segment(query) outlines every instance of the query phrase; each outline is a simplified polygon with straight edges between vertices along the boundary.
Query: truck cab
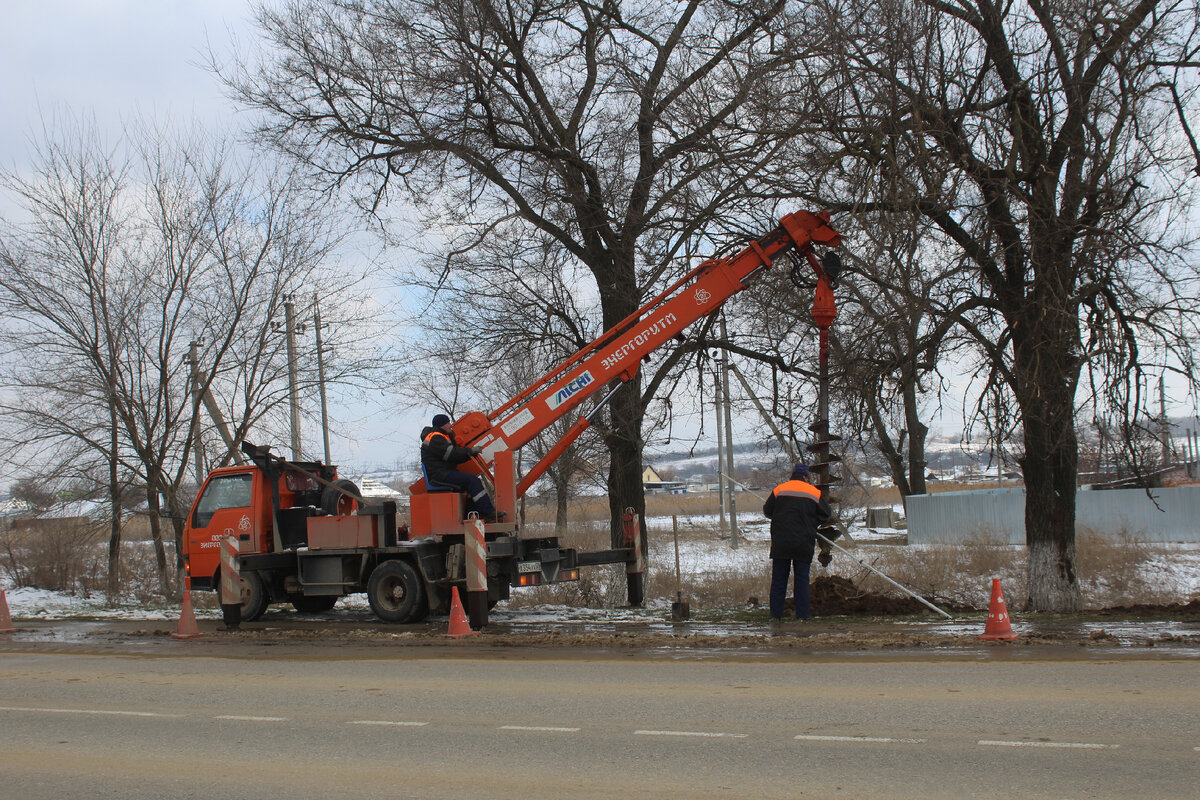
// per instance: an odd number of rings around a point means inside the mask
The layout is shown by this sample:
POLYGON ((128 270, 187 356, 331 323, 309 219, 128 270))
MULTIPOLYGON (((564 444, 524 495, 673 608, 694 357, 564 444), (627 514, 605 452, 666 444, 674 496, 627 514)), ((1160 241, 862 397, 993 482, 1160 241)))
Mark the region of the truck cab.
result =
MULTIPOLYGON (((327 475, 329 480, 337 481, 336 469, 315 463, 296 464, 304 470, 285 469, 272 476, 255 466, 234 466, 215 469, 207 478, 187 518, 184 531, 185 559, 193 588, 216 589, 220 562, 220 541, 227 536, 236 536, 242 555, 276 552, 275 521, 273 493, 278 493, 279 550, 307 545, 307 518, 322 514, 323 487, 310 473, 327 475)), ((337 497, 335 511, 349 512, 353 507, 337 497)))

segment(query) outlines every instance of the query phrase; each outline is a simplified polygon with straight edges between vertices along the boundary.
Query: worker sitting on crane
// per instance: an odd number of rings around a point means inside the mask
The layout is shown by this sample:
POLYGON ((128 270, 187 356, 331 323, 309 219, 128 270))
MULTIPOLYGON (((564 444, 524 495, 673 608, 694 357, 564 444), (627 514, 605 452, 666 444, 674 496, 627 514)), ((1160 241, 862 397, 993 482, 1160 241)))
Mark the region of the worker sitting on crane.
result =
POLYGON ((485 522, 497 522, 498 517, 495 507, 479 476, 459 471, 456 467, 482 452, 482 447, 460 447, 455 440, 450 417, 439 413, 432 418, 432 426, 425 427, 421 433, 421 460, 427 484, 434 486, 451 486, 468 495, 467 511, 476 511, 485 522))

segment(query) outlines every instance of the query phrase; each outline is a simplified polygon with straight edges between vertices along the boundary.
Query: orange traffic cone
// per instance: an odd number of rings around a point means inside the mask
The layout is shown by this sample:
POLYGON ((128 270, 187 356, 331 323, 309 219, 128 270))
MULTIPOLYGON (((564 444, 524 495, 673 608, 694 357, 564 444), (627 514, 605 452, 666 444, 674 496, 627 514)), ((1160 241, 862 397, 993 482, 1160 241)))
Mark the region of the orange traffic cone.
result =
POLYGON ((178 628, 176 633, 171 634, 171 637, 177 639, 189 639, 201 637, 194 614, 190 597, 190 591, 185 591, 183 597, 183 603, 178 628))
POLYGON ((1010 617, 1008 613, 998 578, 993 578, 990 605, 984 633, 979 637, 984 640, 1014 640, 1019 637, 1012 630, 1010 617))
POLYGON ((467 636, 478 635, 478 631, 472 630, 461 603, 457 587, 452 587, 452 598, 449 627, 446 637, 456 639, 467 636))
POLYGON ((0 633, 7 633, 16 631, 16 627, 12 623, 8 606, 4 590, 0 590, 0 633))

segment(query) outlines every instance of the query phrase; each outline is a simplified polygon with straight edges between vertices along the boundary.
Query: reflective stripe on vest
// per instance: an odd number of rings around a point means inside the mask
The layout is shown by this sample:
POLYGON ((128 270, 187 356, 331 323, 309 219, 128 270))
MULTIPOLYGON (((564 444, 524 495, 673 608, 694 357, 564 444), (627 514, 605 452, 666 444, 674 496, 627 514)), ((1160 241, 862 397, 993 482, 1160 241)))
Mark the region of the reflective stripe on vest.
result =
POLYGON ((786 496, 795 496, 804 497, 818 502, 821 498, 821 491, 816 487, 806 482, 798 480, 790 480, 778 486, 773 490, 773 495, 777 497, 786 496))

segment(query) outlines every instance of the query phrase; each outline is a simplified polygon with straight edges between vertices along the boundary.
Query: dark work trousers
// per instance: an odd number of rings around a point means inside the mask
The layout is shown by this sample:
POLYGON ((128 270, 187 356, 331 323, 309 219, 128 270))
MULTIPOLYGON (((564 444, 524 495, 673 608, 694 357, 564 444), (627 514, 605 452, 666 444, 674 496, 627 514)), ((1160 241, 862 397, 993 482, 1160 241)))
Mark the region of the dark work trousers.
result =
POLYGON ((449 472, 434 483, 441 485, 451 485, 466 493, 468 498, 467 511, 476 511, 482 518, 495 514, 495 508, 491 499, 478 476, 455 470, 449 472))
POLYGON ((784 559, 773 559, 772 580, 770 592, 770 616, 774 619, 782 618, 784 603, 787 592, 789 578, 794 564, 795 580, 795 611, 798 619, 807 619, 811 616, 810 606, 809 582, 811 561, 784 559))

